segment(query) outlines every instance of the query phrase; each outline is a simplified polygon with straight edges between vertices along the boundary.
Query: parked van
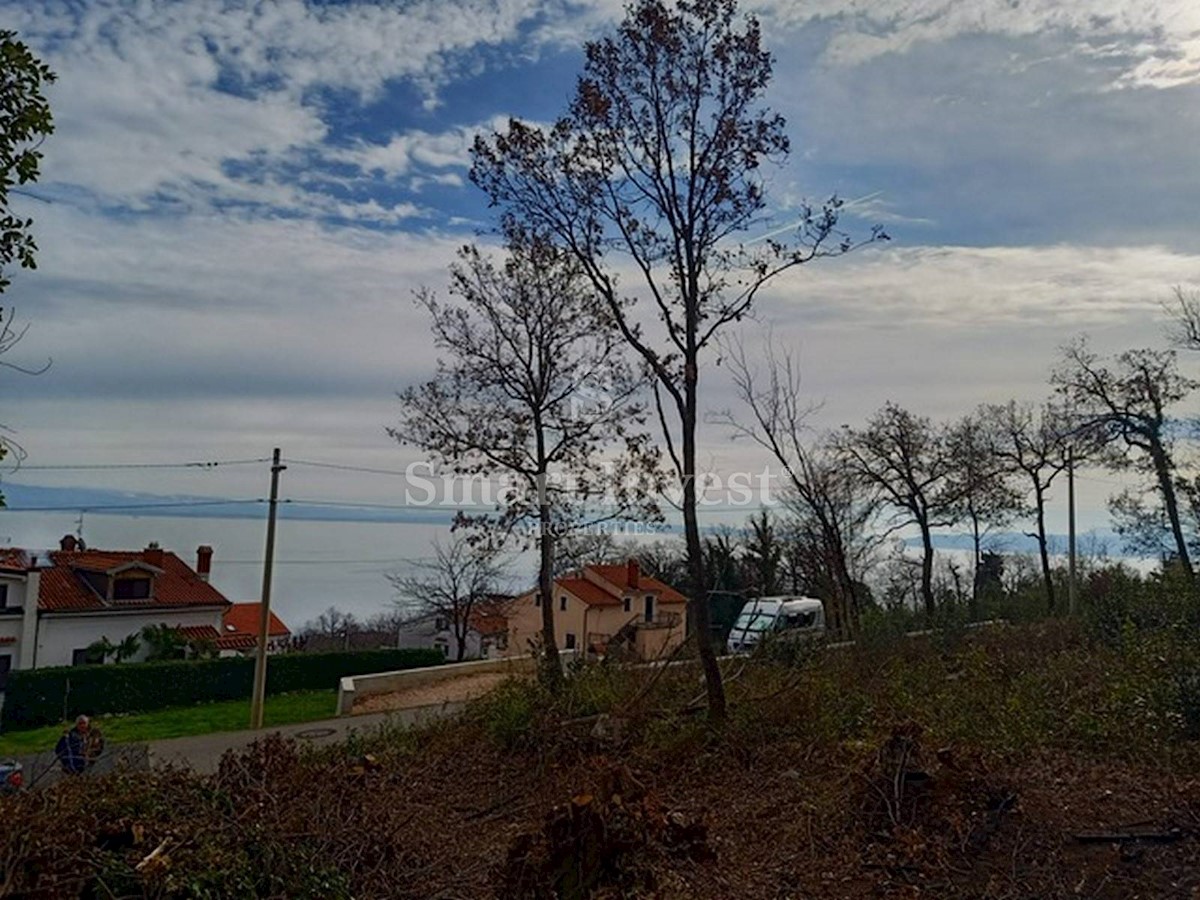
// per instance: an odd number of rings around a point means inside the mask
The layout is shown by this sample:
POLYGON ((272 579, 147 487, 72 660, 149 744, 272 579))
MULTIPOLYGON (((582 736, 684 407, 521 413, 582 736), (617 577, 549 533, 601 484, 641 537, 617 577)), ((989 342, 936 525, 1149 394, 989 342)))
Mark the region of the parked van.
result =
POLYGON ((746 653, 752 651, 766 634, 786 635, 788 639, 824 636, 825 619, 822 601, 813 598, 790 596, 776 596, 753 599, 744 606, 730 633, 727 643, 727 650, 731 653, 746 653))

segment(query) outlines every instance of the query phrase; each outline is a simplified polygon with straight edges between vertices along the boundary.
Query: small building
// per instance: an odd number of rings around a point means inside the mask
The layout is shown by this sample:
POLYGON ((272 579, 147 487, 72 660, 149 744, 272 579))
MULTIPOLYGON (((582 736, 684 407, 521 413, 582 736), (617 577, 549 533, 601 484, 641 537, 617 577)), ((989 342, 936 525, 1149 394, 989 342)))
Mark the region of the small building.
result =
MULTIPOLYGON (((473 604, 468 616, 468 626, 465 633, 461 658, 467 660, 496 658, 506 655, 508 643, 508 610, 513 598, 502 595, 492 595, 473 604)), ((428 648, 440 650, 447 659, 454 660, 459 659, 459 641, 455 629, 451 628, 451 617, 448 613, 428 612, 416 616, 400 624, 396 637, 396 646, 402 648, 428 648)))
MULTIPOLYGON (((621 565, 590 565, 571 575, 555 579, 553 587, 555 634, 559 649, 581 651, 590 656, 603 656, 619 652, 641 659, 657 659, 670 655, 686 638, 686 598, 673 588, 653 577, 642 574, 636 559, 621 565)), ((540 641, 542 626, 541 597, 536 589, 516 598, 507 613, 508 637, 505 655, 525 654, 540 641)))
POLYGON ((0 691, 6 682, 9 670, 83 664, 90 661, 89 647, 104 638, 116 643, 150 625, 165 625, 181 630, 188 639, 209 640, 219 638, 222 619, 231 602, 209 583, 213 553, 211 546, 198 547, 195 569, 174 553, 152 544, 142 550, 116 551, 87 549, 70 534, 62 539, 59 550, 44 551, 10 548, 0 551, 0 691))
MULTIPOLYGON (((231 603, 223 615, 221 632, 216 640, 216 645, 222 656, 247 655, 254 653, 257 647, 261 624, 262 603, 258 602, 231 603)), ((274 611, 269 610, 267 654, 283 652, 291 648, 293 635, 290 630, 274 611)))

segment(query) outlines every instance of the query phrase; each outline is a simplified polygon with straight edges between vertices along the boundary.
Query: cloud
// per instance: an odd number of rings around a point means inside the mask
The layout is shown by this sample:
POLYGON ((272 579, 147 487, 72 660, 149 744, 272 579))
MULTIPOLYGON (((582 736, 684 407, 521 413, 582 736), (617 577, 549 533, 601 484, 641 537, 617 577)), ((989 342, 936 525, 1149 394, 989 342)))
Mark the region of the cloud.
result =
POLYGON ((1114 248, 1063 244, 1054 246, 974 247, 959 246, 867 248, 844 258, 811 264, 775 280, 758 308, 761 317, 812 324, 847 323, 860 327, 888 330, 915 327, 945 330, 988 329, 998 325, 1050 328, 1066 334, 1073 330, 1107 326, 1156 316, 1172 285, 1200 282, 1200 256, 1155 246, 1114 248))
MULTIPOLYGON (((399 7, 389 3, 318 4, 279 0, 245 4, 213 0, 166 4, 98 0, 84 5, 62 3, 3 5, 7 21, 55 67, 60 77, 50 96, 59 130, 47 146, 42 184, 72 185, 102 203, 134 210, 203 209, 230 202, 265 211, 318 216, 329 214, 326 184, 302 184, 301 173, 318 165, 331 134, 329 122, 344 106, 362 106, 379 98, 392 84, 405 83, 429 97, 464 72, 477 70, 480 50, 514 40, 538 6, 533 1, 426 0, 399 7)), ((414 161, 437 167, 445 164, 436 134, 413 146, 414 161)), ((366 221, 381 222, 378 211, 363 205, 366 221)))
MULTIPOLYGON (((825 30, 829 37, 820 53, 823 62, 836 67, 851 67, 891 54, 907 54, 919 48, 962 37, 987 35, 1024 38, 1054 34, 1070 38, 1073 52, 1084 57, 1116 53, 1125 58, 1125 66, 1110 84, 1117 87, 1164 87, 1200 82, 1200 6, 1185 0, 1069 0, 789 0, 743 0, 741 8, 760 17, 768 43, 783 57, 779 43, 795 44, 796 32, 811 25, 825 30)), ((548 3, 549 13, 534 33, 539 43, 570 46, 592 37, 622 17, 624 3, 619 0, 586 0, 564 6, 548 3)))
POLYGON ((823 55, 826 62, 839 66, 854 66, 888 54, 906 54, 918 47, 966 36, 988 35, 1024 38, 1054 34, 1070 38, 1074 52, 1082 56, 1102 55, 1116 45, 1129 63, 1113 84, 1131 87, 1163 87, 1200 80, 1200 7, 1183 0, 1137 3, 1126 0, 1020 0, 865 0, 792 3, 781 0, 763 0, 750 5, 778 26, 822 22, 833 30, 823 55))
POLYGON ((424 174, 421 180, 451 185, 462 183, 458 173, 439 171, 449 169, 466 169, 470 164, 469 151, 475 137, 506 128, 508 116, 496 115, 474 125, 458 126, 436 133, 416 129, 393 135, 385 144, 358 141, 351 147, 332 151, 329 155, 331 159, 352 165, 367 175, 381 175, 390 178, 433 170, 434 174, 424 174))

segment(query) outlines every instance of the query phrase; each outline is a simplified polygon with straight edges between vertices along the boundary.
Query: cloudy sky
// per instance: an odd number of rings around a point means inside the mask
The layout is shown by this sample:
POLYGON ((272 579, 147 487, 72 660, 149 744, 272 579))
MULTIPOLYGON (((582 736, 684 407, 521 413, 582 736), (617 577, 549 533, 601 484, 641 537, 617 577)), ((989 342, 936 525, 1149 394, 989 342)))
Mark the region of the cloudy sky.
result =
MULTIPOLYGON (((581 43, 616 22, 621 5, 611 0, 412 0, 405 2, 0 0, 0 17, 59 73, 50 95, 58 130, 47 143, 42 181, 20 207, 35 218, 41 267, 17 274, 5 299, 31 327, 16 361, 54 364, 38 378, 1 371, 4 421, 35 465, 256 458, 281 445, 287 457, 398 469, 414 457, 386 437, 398 389, 431 375, 435 357, 412 289, 443 284, 453 248, 492 227, 486 204, 465 178, 469 140, 511 116, 547 122, 565 107, 581 64, 581 43)), ((767 174, 772 217, 783 224, 799 203, 836 193, 852 200, 851 230, 885 224, 893 242, 791 273, 767 293, 742 337, 752 345, 768 330, 798 352, 823 424, 857 423, 889 399, 938 418, 962 414, 979 402, 1041 397, 1057 345, 1085 330, 1103 351, 1162 342, 1160 307, 1173 285, 1200 286, 1200 5, 1188 0, 811 0, 760 0, 745 6, 761 17, 777 64, 768 102, 788 120, 792 159, 767 174)), ((24 472, 8 480, 237 496, 263 493, 261 467, 207 472, 24 472)), ((296 498, 398 500, 402 485, 336 469, 289 471, 287 489, 296 498)), ((765 462, 711 427, 703 434, 707 460, 719 471, 765 462)), ((721 370, 706 371, 712 409, 731 402, 721 370)), ((1099 517, 1104 483, 1097 481, 1087 505, 1099 517)))

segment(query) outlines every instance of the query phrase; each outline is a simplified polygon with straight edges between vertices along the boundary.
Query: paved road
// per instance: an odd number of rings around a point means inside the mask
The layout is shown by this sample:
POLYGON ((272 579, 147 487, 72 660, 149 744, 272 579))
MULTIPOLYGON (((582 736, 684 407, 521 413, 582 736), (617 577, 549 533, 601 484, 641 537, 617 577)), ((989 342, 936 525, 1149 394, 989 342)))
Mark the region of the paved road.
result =
MULTIPOLYGON (((269 734, 278 733, 309 745, 328 745, 344 740, 353 732, 369 734, 385 726, 411 727, 456 714, 465 706, 459 702, 437 704, 379 713, 342 717, 261 729, 224 732, 139 743, 110 745, 93 771, 102 774, 120 766, 141 770, 153 765, 168 763, 185 765, 202 774, 213 774, 226 750, 242 749, 254 741, 269 734)), ((52 750, 18 757, 24 766, 27 786, 38 788, 48 786, 62 777, 52 750)))
POLYGON ((445 703, 380 713, 341 717, 262 729, 217 733, 149 742, 150 765, 167 762, 188 765, 200 774, 214 773, 222 756, 227 750, 244 748, 257 739, 270 734, 278 733, 310 745, 327 745, 343 741, 353 732, 369 734, 385 726, 411 727, 453 715, 462 709, 464 703, 445 703))

